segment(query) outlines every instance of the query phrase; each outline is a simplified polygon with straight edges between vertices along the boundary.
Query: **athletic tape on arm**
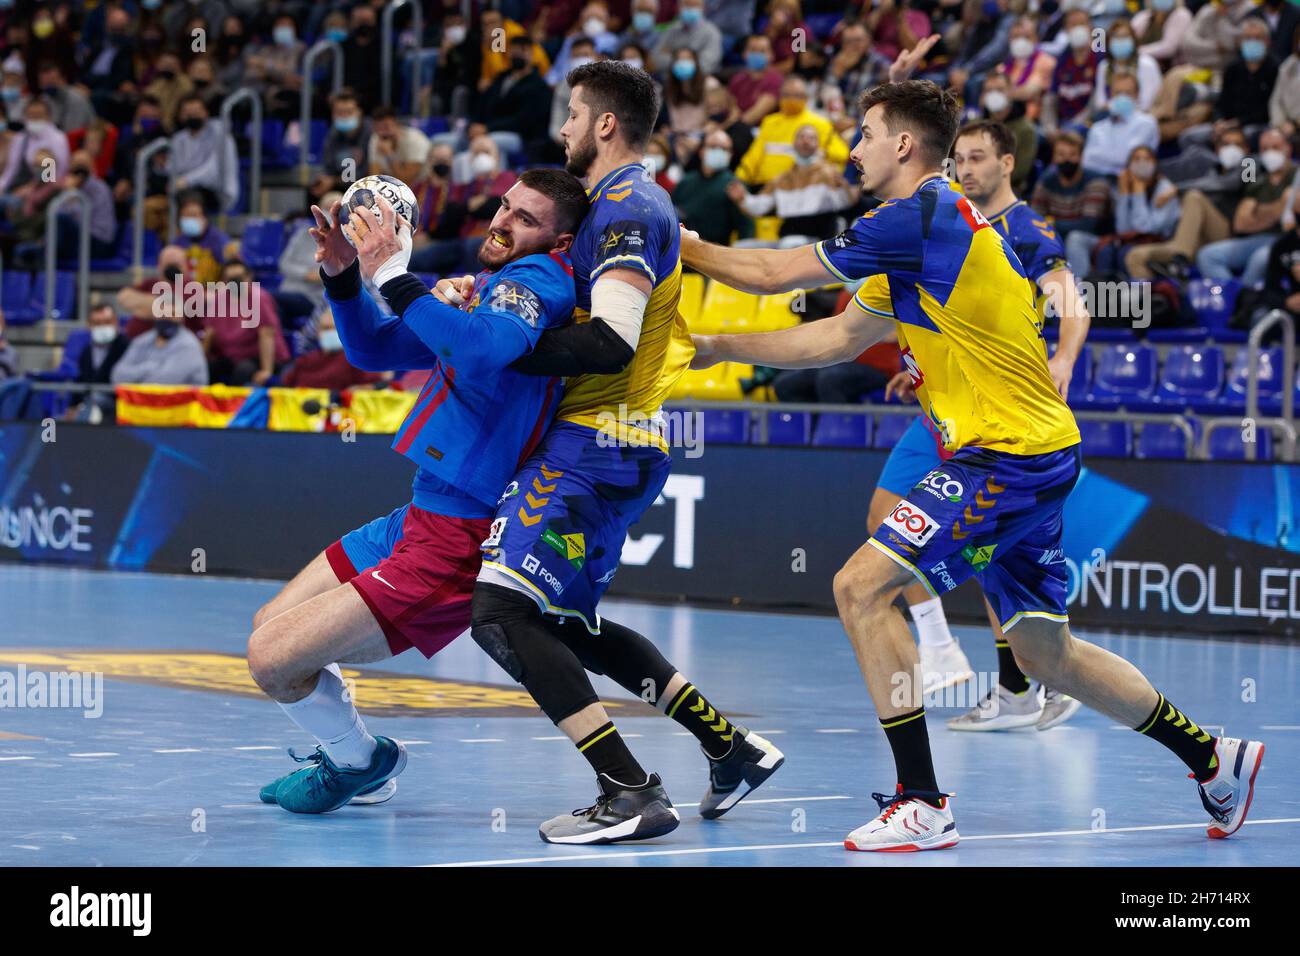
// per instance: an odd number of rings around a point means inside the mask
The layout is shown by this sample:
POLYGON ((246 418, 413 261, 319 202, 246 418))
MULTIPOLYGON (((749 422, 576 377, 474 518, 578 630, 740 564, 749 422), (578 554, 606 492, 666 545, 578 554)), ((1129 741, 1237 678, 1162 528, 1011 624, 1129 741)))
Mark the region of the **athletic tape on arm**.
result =
POLYGON ((650 297, 629 283, 609 275, 601 275, 591 288, 591 316, 601 318, 633 351, 637 346, 645 311, 650 297))

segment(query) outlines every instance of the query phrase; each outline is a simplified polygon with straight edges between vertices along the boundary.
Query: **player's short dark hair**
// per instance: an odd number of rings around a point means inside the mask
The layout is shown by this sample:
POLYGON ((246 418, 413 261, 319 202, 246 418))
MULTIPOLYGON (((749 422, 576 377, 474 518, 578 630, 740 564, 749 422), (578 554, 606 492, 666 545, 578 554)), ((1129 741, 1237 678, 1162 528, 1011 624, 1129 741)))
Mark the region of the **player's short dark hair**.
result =
POLYGON ((1014 155, 1016 150, 1015 137, 1004 123, 993 120, 976 120, 961 127, 957 134, 957 140, 965 136, 982 133, 986 134, 995 147, 997 156, 1014 155))
POLYGON ((643 149, 653 130, 660 111, 660 98, 657 85, 648 73, 618 60, 604 60, 583 65, 570 71, 566 77, 570 88, 583 87, 583 98, 596 113, 613 113, 618 120, 618 127, 627 145, 634 149, 643 149))
POLYGON ((907 129, 916 133, 925 158, 937 166, 948 156, 956 135, 960 108, 956 95, 928 80, 908 80, 898 83, 884 83, 863 93, 859 100, 859 109, 864 114, 876 105, 883 105, 884 123, 891 134, 907 129))
POLYGON ((554 203, 556 208, 556 223, 561 233, 575 232, 589 211, 589 202, 585 188, 577 178, 562 169, 554 168, 538 168, 524 171, 517 179, 521 184, 544 195, 554 203))

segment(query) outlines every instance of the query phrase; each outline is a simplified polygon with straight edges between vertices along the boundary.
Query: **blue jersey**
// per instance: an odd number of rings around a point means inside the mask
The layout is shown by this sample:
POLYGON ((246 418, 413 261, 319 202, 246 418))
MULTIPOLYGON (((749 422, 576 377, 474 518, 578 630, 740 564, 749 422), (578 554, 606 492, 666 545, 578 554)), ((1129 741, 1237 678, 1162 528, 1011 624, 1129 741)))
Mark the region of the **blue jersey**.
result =
POLYGON ((677 215, 670 198, 642 165, 632 164, 615 169, 588 191, 592 207, 575 236, 571 252, 575 275, 577 323, 590 320, 590 286, 609 269, 628 269, 643 273, 652 285, 634 357, 623 371, 612 375, 582 375, 569 379, 559 413, 560 419, 599 428, 602 422, 649 419, 657 413, 680 376, 687 370, 694 348, 685 322, 678 310, 681 288, 680 237, 677 215))
POLYGON ((1000 212, 988 217, 990 224, 1009 241, 1013 250, 1023 266, 1028 277, 1036 283, 1041 283, 1044 276, 1054 271, 1067 267, 1066 255, 1058 235, 1049 223, 1022 200, 1018 200, 1000 212))
POLYGON ((462 310, 445 304, 430 296, 417 297, 401 317, 384 314, 364 291, 341 301, 329 299, 347 358, 358 368, 376 370, 433 369, 395 438, 393 448, 421 466, 415 482, 415 505, 439 513, 466 514, 465 496, 479 503, 475 514, 491 514, 501 490, 534 448, 553 417, 561 391, 559 379, 518 373, 507 366, 532 350, 543 331, 569 322, 574 306, 572 267, 566 256, 538 254, 524 257, 476 278, 474 294, 462 310))

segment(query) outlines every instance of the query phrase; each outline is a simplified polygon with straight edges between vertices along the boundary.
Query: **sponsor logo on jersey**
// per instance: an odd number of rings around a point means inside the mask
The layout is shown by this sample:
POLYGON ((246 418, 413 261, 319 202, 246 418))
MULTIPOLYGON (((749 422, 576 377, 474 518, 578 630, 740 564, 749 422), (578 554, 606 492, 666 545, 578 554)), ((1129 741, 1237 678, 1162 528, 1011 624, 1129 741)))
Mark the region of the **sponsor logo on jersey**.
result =
POLYGON ((532 290, 509 279, 503 279, 493 287, 488 306, 494 310, 514 315, 526 322, 531 327, 535 329, 543 311, 541 300, 532 290))
POLYGON ((930 573, 938 575, 946 591, 951 591, 957 586, 955 581, 946 567, 946 562, 940 562, 930 568, 930 573))
POLYGON ((542 566, 540 561, 537 557, 530 553, 523 558, 522 565, 524 571, 541 579, 558 595, 563 591, 563 585, 555 575, 546 568, 542 566))
POLYGON ((1044 549, 1037 562, 1040 565, 1051 565, 1065 562, 1065 556, 1062 548, 1044 549))
POLYGON ((964 486, 945 472, 933 471, 920 483, 920 487, 937 498, 955 502, 960 501, 964 495, 964 486))
POLYGON ((978 547, 968 545, 962 549, 961 556, 978 572, 983 571, 989 564, 994 551, 998 545, 993 544, 978 547))
POLYGON ((939 529, 939 524, 924 511, 907 500, 903 498, 885 521, 887 528, 919 547, 923 547, 939 529))
POLYGON ((508 521, 508 516, 502 516, 494 519, 490 527, 489 535, 485 538, 480 547, 483 548, 494 548, 499 545, 506 526, 508 521))
POLYGON ((542 539, 568 561, 577 569, 581 569, 585 560, 585 536, 580 532, 562 535, 549 528, 543 532, 542 539))

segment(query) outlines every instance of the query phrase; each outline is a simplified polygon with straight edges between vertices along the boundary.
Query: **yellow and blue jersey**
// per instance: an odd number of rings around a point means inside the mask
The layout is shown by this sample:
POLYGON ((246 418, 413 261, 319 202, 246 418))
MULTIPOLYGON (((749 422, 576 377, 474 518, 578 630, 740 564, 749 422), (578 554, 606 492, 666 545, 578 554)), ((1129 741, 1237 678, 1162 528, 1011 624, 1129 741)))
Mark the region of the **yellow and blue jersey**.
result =
POLYGON ((1061 240, 1049 222, 1022 200, 1017 200, 1000 212, 987 217, 991 225, 1007 239, 1030 280, 1037 284, 1041 284, 1043 277, 1052 272, 1067 267, 1067 259, 1061 240))
POLYGON ((816 255, 829 272, 842 282, 881 274, 885 277, 866 283, 854 297, 863 310, 887 316, 891 311, 897 322, 900 347, 920 402, 947 451, 974 446, 1020 455, 1044 454, 1077 444, 1081 439, 1072 414, 1054 387, 1046 362, 1046 346, 1027 273, 1009 241, 968 201, 938 175, 921 184, 910 198, 886 201, 860 218, 838 236, 815 245, 816 255))
POLYGON ((645 311, 636 352, 624 371, 610 375, 580 375, 568 380, 557 418, 598 429, 616 421, 645 421, 656 415, 678 378, 687 370, 695 349, 685 322, 678 311, 681 289, 680 238, 677 215, 670 198, 641 164, 630 164, 612 171, 588 191, 592 206, 576 235, 570 253, 574 267, 576 299, 574 322, 590 321, 591 285, 609 269, 632 269, 645 275, 654 287, 645 311))

